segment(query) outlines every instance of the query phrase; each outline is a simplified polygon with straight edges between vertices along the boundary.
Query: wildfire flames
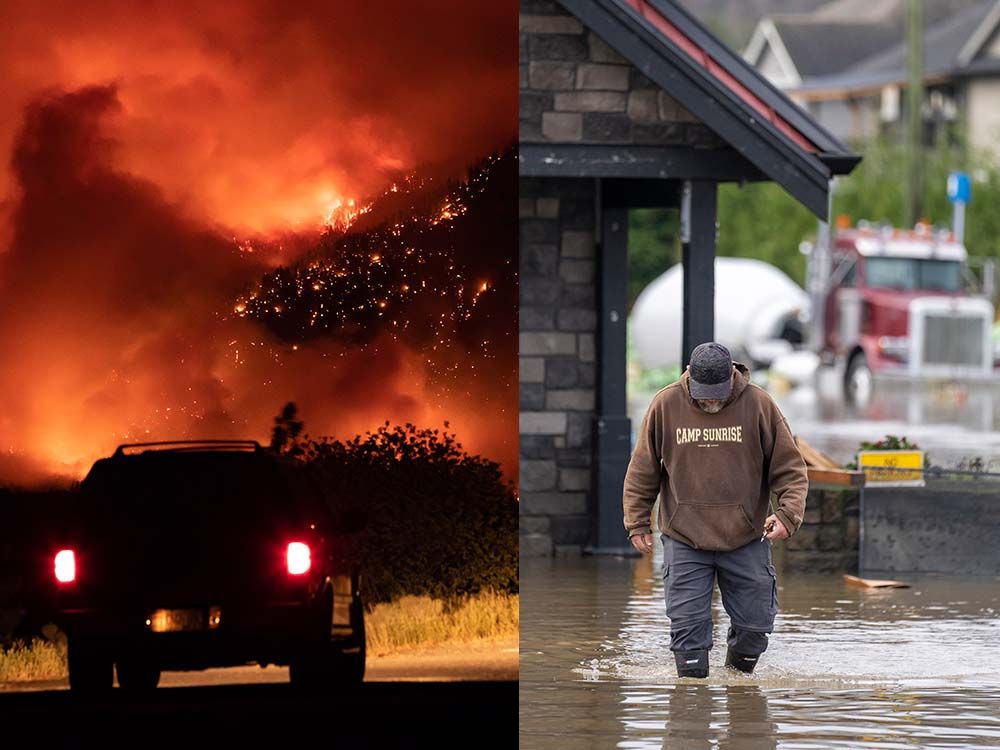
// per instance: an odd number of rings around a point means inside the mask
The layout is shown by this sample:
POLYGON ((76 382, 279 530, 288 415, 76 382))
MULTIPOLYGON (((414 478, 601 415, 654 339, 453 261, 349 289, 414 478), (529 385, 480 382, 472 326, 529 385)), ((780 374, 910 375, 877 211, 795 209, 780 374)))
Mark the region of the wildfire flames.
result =
MULTIPOLYGON (((468 202, 482 193, 500 156, 493 156, 429 210, 420 208, 419 192, 428 190, 428 181, 409 176, 398 184, 394 182, 382 197, 357 209, 330 227, 318 257, 301 262, 296 268, 270 272, 233 306, 236 316, 261 320, 286 339, 297 340, 335 333, 348 336, 352 343, 364 350, 379 331, 386 331, 393 341, 406 340, 414 312, 430 322, 430 352, 450 348, 457 343, 458 326, 472 318, 481 296, 490 289, 490 281, 470 279, 449 238, 450 223, 468 212, 468 202), (362 234, 346 235, 346 228, 388 195, 409 197, 407 211, 362 234)), ((428 365, 443 375, 440 360, 427 356, 428 365)), ((489 341, 483 341, 484 352, 489 355, 489 341)))
POLYGON ((324 225, 335 231, 346 232, 357 218, 368 212, 371 208, 371 204, 363 205, 357 205, 355 199, 349 199, 345 202, 339 199, 331 203, 324 219, 324 225))
POLYGON ((502 462, 510 476, 516 472, 515 234, 499 238, 487 257, 468 238, 506 189, 506 211, 513 215, 515 183, 496 157, 478 161, 511 141, 515 132, 514 9, 503 4, 455 4, 452 9, 424 10, 420 34, 385 20, 386 8, 256 2, 210 6, 182 3, 151 7, 129 3, 71 6, 5 3, 0 13, 0 58, 9 77, 0 111, 0 148, 10 155, 8 172, 0 173, 0 443, 0 481, 25 479, 24 467, 77 476, 120 441, 190 437, 266 437, 271 419, 285 401, 297 401, 310 433, 349 436, 385 421, 450 424, 467 447, 502 462))

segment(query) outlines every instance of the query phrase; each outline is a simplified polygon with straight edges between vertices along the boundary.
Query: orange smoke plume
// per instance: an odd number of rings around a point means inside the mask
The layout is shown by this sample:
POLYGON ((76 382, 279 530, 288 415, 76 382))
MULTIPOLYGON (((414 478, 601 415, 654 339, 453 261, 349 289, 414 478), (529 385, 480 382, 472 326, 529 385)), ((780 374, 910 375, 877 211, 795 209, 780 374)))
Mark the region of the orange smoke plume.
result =
MULTIPOLYGON (((516 246, 513 232, 503 257, 475 258, 476 248, 456 248, 455 263, 476 279, 497 278, 462 329, 449 330, 448 352, 430 355, 436 368, 460 374, 445 383, 434 376, 424 342, 375 324, 364 348, 335 333, 292 340, 263 321, 235 313, 236 307, 273 269, 315 249, 325 226, 344 231, 368 218, 368 200, 425 163, 437 164, 436 174, 453 174, 511 140, 515 131, 515 10, 512 4, 440 4, 433 8, 337 7, 343 4, 256 2, 210 5, 183 2, 152 6, 124 3, 5 3, 0 14, 0 56, 9 80, 0 105, 0 149, 11 157, 0 177, 0 451, 75 477, 120 441, 179 437, 248 436, 266 439, 271 419, 285 401, 297 401, 309 433, 349 436, 388 420, 436 426, 447 419, 466 447, 501 461, 509 475, 516 474, 516 315, 511 283, 516 246), (482 367, 481 342, 489 341, 493 368, 482 367), (397 21, 419 11, 420 26, 397 21)), ((509 209, 512 217, 517 187, 511 174, 509 209)), ((417 305, 410 317, 429 312, 417 305)))

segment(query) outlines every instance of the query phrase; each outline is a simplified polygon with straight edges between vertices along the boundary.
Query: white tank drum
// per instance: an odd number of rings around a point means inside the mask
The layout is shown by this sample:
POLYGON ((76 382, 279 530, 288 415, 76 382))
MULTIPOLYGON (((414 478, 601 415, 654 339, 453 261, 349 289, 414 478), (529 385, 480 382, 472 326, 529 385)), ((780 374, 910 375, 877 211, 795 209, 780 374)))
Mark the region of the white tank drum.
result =
MULTIPOLYGON (((792 350, 806 332, 810 303, 807 293, 778 268, 760 260, 745 258, 717 257, 715 263, 715 339, 730 349, 734 358, 757 367, 766 367, 777 357, 792 350)), ((629 322, 638 362, 644 369, 678 366, 681 360, 683 280, 683 264, 677 263, 647 286, 638 297, 631 313, 629 322)))

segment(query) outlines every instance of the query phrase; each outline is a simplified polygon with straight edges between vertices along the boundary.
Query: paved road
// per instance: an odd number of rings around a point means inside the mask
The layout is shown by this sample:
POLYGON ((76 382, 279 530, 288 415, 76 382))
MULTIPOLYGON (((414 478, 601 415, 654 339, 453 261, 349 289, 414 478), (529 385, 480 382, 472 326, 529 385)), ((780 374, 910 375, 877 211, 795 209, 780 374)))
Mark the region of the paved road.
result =
POLYGON ((307 736, 306 732, 317 731, 328 747, 440 747, 451 744, 474 747, 517 747, 518 641, 512 639, 417 650, 369 660, 365 684, 354 690, 312 695, 294 690, 288 683, 287 668, 247 667, 164 673, 160 688, 147 698, 136 698, 114 692, 101 700, 82 700, 68 692, 66 680, 0 685, 0 721, 4 727, 30 728, 30 739, 39 747, 89 747, 92 740, 116 746, 207 747, 211 737, 229 744, 239 741, 250 747, 307 736))
MULTIPOLYGON (((367 659, 365 682, 393 682, 518 681, 518 639, 514 637, 489 641, 485 640, 464 644, 449 644, 432 648, 413 649, 390 655, 367 659)), ((164 688, 236 685, 288 684, 288 668, 272 666, 262 669, 258 665, 187 672, 164 672, 159 685, 164 688)), ((34 682, 0 683, 0 693, 56 691, 68 689, 68 682, 64 679, 34 682)))
MULTIPOLYGON (((66 690, 0 693, 0 723, 8 740, 26 732, 32 747, 135 747, 207 748, 264 747, 290 748, 309 740, 309 747, 354 748, 517 747, 518 682, 467 682, 395 682, 367 683, 354 690, 306 695, 286 684, 233 685, 155 690, 146 698, 131 697, 114 690, 102 699, 82 699, 66 690)), ((12 740, 10 747, 29 747, 12 740)))

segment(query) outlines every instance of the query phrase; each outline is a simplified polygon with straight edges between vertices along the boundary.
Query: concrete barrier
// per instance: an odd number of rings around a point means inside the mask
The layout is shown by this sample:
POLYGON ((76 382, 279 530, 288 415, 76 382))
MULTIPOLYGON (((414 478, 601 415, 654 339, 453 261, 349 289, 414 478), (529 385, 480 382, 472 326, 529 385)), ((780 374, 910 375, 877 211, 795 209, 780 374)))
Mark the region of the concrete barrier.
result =
POLYGON ((881 573, 925 573, 1000 576, 1000 481, 972 478, 964 480, 927 480, 927 487, 865 488, 861 505, 861 530, 859 567, 863 576, 876 577, 881 573))

